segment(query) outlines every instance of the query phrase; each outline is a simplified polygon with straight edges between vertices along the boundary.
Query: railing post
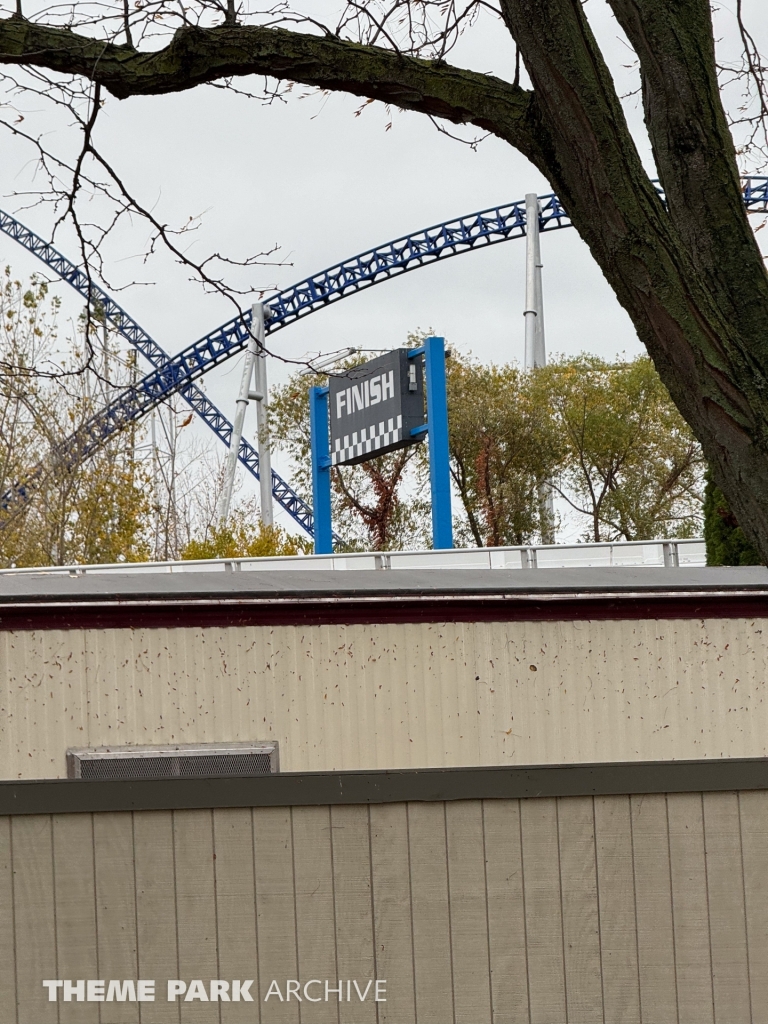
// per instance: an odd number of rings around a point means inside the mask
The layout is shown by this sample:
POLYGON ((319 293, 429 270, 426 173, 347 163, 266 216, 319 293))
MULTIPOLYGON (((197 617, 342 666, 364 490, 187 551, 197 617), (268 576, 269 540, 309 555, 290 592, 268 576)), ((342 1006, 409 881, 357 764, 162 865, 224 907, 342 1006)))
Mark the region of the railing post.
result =
POLYGON ((534 569, 538 567, 537 556, 537 551, 535 547, 526 547, 521 549, 521 567, 525 569, 529 568, 534 569))
POLYGON ((679 567, 679 550, 676 542, 672 541, 673 542, 662 542, 663 560, 664 567, 679 567))

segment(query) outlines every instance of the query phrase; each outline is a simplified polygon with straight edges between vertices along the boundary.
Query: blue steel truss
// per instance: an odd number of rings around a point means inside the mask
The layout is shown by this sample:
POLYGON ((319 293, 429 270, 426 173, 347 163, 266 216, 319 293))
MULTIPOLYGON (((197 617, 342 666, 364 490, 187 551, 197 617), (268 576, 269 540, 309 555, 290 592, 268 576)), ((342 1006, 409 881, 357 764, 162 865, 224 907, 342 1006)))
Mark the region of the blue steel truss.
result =
MULTIPOLYGON (((85 274, 54 249, 8 215, 1 214, 0 228, 24 245, 90 301, 98 303, 109 320, 123 336, 153 363, 155 369, 123 392, 63 444, 56 455, 68 463, 88 457, 108 438, 134 420, 141 417, 172 395, 179 392, 227 446, 231 435, 232 425, 193 383, 199 376, 243 350, 250 335, 251 310, 229 321, 171 359, 106 292, 89 282, 85 274)), ((525 235, 525 204, 523 200, 432 227, 361 254, 286 289, 267 300, 271 314, 264 327, 269 335, 305 316, 358 291, 424 265, 484 246, 525 235)), ((273 493, 282 506, 312 535, 312 510, 273 471, 273 493)), ((543 231, 570 226, 570 221, 555 195, 541 196, 543 231)), ((239 459, 258 477, 258 453, 243 439, 239 459)), ((26 496, 26 488, 19 487, 0 498, 0 508, 26 496)))
MULTIPOLYGON (((0 211, 0 229, 36 256, 80 294, 92 307, 96 305, 108 321, 124 338, 157 368, 169 362, 169 356, 120 305, 81 270, 53 247, 7 213, 0 211)), ((61 447, 57 455, 66 461, 87 457, 117 429, 141 412, 129 417, 126 396, 130 391, 123 393, 61 447)), ((190 382, 183 382, 176 390, 228 448, 233 426, 228 420, 197 386, 190 382)), ((275 499, 311 536, 313 528, 312 509, 273 469, 272 474, 272 492, 275 499)), ((0 508, 6 509, 18 501, 26 500, 40 474, 40 469, 31 472, 25 484, 20 484, 0 498, 0 508)), ((240 461, 258 480, 259 474, 258 451, 242 437, 239 452, 240 461)), ((175 392, 170 391, 160 397, 159 402, 175 392)))
MULTIPOLYGON (((526 231, 525 204, 523 200, 434 226, 368 251, 327 269, 267 299, 271 314, 266 323, 266 333, 270 335, 300 319, 348 296, 422 266, 478 248, 524 236, 526 231)), ((96 437, 108 435, 136 417, 144 414, 168 396, 243 349, 249 337, 250 315, 250 310, 242 316, 231 320, 193 344, 146 376, 131 389, 124 392, 94 419, 92 427, 96 437)), ((540 230, 550 231, 571 226, 571 222, 555 194, 540 196, 540 230)), ((768 177, 744 179, 745 203, 750 210, 768 210, 768 177)))
MULTIPOLYGON (((225 444, 229 444, 232 426, 192 381, 244 349, 250 335, 250 311, 234 318, 169 359, 163 351, 106 292, 89 282, 85 274, 8 214, 0 213, 0 228, 40 258, 89 301, 98 303, 121 334, 154 364, 155 369, 102 410, 64 445, 64 457, 83 458, 116 432, 178 391, 225 444)), ((267 299, 271 314, 265 326, 268 335, 345 297, 425 265, 478 248, 525 236, 526 228, 525 204, 523 200, 436 225, 390 242, 335 265, 267 299)), ((277 500, 312 535, 312 513, 308 506, 273 471, 273 492, 277 500)), ((540 231, 550 231, 573 226, 555 194, 540 195, 540 231)), ((744 177, 744 202, 748 210, 768 212, 768 177, 744 177)), ((258 477, 258 453, 243 439, 239 459, 258 477)), ((0 498, 0 506, 26 494, 26 486, 0 498)), ((656 186, 663 200, 663 190, 656 186)))

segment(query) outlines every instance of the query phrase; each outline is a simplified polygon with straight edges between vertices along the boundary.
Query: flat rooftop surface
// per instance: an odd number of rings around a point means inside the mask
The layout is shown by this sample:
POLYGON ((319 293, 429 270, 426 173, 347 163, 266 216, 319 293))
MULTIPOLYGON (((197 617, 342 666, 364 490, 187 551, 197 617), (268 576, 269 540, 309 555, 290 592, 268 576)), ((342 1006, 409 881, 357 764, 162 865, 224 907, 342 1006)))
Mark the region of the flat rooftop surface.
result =
POLYGON ((115 603, 258 602, 399 599, 405 600, 452 597, 539 599, 546 597, 665 595, 669 597, 700 594, 713 596, 768 595, 768 567, 675 568, 617 567, 530 569, 457 569, 339 570, 332 572, 321 570, 242 572, 129 573, 89 574, 50 572, 3 573, 0 577, 0 607, 39 604, 115 603))

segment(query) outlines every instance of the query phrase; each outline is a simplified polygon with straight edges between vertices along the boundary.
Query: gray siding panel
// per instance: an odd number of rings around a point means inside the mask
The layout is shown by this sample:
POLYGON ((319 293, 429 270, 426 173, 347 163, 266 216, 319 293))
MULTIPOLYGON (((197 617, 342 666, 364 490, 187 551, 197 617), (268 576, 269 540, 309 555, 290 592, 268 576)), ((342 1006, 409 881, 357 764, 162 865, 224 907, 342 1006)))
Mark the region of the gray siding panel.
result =
POLYGON ((638 946, 633 869, 633 850, 629 798, 625 796, 596 798, 594 802, 601 948, 604 1010, 606 1020, 621 1024, 640 1024, 638 961, 638 946))
POLYGON ((523 865, 525 875, 526 921, 531 1024, 553 1024, 567 1019, 564 959, 561 881, 559 850, 557 800, 552 798, 521 801, 523 865))
MULTIPOLYGON (((132 816, 115 812, 94 816, 94 838, 93 853, 96 896, 96 919, 99 979, 110 980, 136 979, 138 974, 135 881, 135 865, 132 816)), ((113 1001, 100 1004, 101 1024, 139 1024, 138 1003, 113 1001)), ((83 973, 76 977, 94 977, 83 973)))
MULTIPOLYGON (((174 811, 174 842, 179 965, 179 979, 200 980, 207 986, 208 980, 221 978, 218 962, 216 893, 215 888, 212 811, 174 811)), ((179 1003, 182 1024, 219 1024, 218 1003, 212 1013, 210 1005, 199 999, 185 999, 179 1003)))
POLYGON ((281 1024, 622 1024, 758 1024, 766 1021, 766 960, 768 945, 768 791, 635 797, 574 797, 372 805, 271 807, 0 818, 0 1002, 3 1024, 281 1024), (116 979, 154 978, 158 982, 156 1003, 49 1003, 41 981, 57 977, 116 979), (253 980, 254 1003, 166 1002, 166 980, 253 980), (342 986, 343 1002, 285 1001, 287 979, 324 982, 386 980, 387 1002, 360 1002, 342 986), (274 980, 284 998, 263 999, 274 980))
POLYGON ((645 795, 631 798, 632 838, 639 982, 639 997, 643 1024, 677 1024, 676 952, 674 936, 666 795, 645 795))
POLYGON ((271 981, 277 980, 285 994, 285 979, 298 979, 296 928, 296 912, 291 825, 291 810, 287 808, 260 808, 253 811, 254 853, 258 933, 260 1000, 264 1021, 298 1024, 299 1016, 299 1004, 295 1001, 283 1002, 274 995, 268 997, 271 981))
POLYGON ((602 992, 599 914, 596 871, 593 802, 589 796, 557 801, 558 829, 558 849, 562 898, 563 938, 563 954, 567 1000, 567 1019, 574 1024, 592 1024, 597 1007, 602 1018, 602 992))
POLYGON ((16 974, 18 1009, 18 1024, 58 1024, 57 1005, 49 1001, 41 980, 59 978, 55 939, 56 923, 54 892, 52 846, 52 819, 46 815, 25 820, 14 819, 12 823, 12 843, 14 870, 14 906, 16 953, 16 974))
POLYGON ((768 1024, 768 933, 768 885, 765 880, 768 869, 768 801, 766 792, 739 793, 740 829, 742 845, 750 991, 753 1024, 768 1024))
POLYGON ((485 857, 481 801, 445 803, 448 856, 448 872, 453 964, 455 1024, 475 1024, 477 1018, 491 1020, 491 998, 485 857))
POLYGON ((711 936, 714 1006, 716 1024, 750 1024, 751 1015, 748 973, 743 869, 737 793, 708 794, 703 796, 708 898, 711 936))
POLYGON ((340 980, 337 962, 335 938, 336 929, 333 870, 331 847, 331 830, 330 807, 296 807, 292 812, 294 873, 296 898, 296 930, 299 972, 297 976, 304 983, 312 979, 323 982, 302 993, 301 1018, 303 1024, 330 1024, 338 1020, 338 997, 335 993, 325 1000, 325 982, 329 982, 329 988, 337 988, 340 980), (311 964, 311 973, 306 973, 311 964))
POLYGON ((376 805, 370 808, 371 852, 373 874, 374 918, 376 950, 376 976, 387 981, 387 1001, 379 1004, 379 1024, 397 1024, 415 1019, 415 1004, 408 835, 406 805, 376 805))
MULTIPOLYGON (((228 981, 253 978, 252 996, 258 998, 258 958, 256 924, 252 812, 248 809, 218 809, 213 811, 218 963, 217 978, 228 981)), ((254 1021, 253 1005, 245 1002, 223 1002, 220 1007, 221 1024, 237 1024, 254 1021)))
POLYGON ((448 862, 444 804, 408 804, 408 813, 415 985, 417 1014, 420 1024, 450 1024, 454 1019, 453 993, 454 987, 451 933, 451 911, 448 895, 448 862))
POLYGON ((14 919, 13 874, 11 832, 11 819, 7 817, 0 817, 0 923, 0 1001, 6 1008, 9 1024, 16 1024, 16 969, 14 947, 14 919))
POLYGON ((682 794, 668 799, 669 836, 674 922, 678 1009, 680 1024, 711 1024, 714 1017, 711 948, 708 910, 702 799, 701 794, 682 794))
MULTIPOLYGON (((93 817, 89 814, 54 816, 52 820, 55 892, 56 896, 56 940, 59 977, 71 979, 100 978, 97 946, 93 817)), ((60 1024, 99 1024, 99 1006, 95 1003, 62 1002, 59 1011, 60 1024)))
MULTIPOLYGON (((339 977, 349 981, 356 978, 364 991, 367 982, 375 980, 374 959, 373 910, 371 876, 371 856, 369 836, 368 808, 360 805, 330 807, 333 863, 336 934, 336 949, 339 977)), ((339 1024, 376 1024, 376 1006, 370 1001, 361 1003, 352 988, 353 999, 339 1005, 339 1024)))
POLYGON ((151 1014, 143 1013, 142 1024, 147 1024, 147 1017, 154 1024, 178 1024, 180 1017, 179 1004, 167 1001, 165 981, 179 977, 178 926, 176 908, 176 881, 174 863, 173 812, 159 814, 141 811, 133 814, 139 978, 157 980, 158 986, 151 1014))
POLYGON ((519 800, 499 801, 484 801, 483 810, 486 866, 487 902, 493 1014, 493 1024, 529 1024, 525 906, 520 836, 520 804, 519 800))

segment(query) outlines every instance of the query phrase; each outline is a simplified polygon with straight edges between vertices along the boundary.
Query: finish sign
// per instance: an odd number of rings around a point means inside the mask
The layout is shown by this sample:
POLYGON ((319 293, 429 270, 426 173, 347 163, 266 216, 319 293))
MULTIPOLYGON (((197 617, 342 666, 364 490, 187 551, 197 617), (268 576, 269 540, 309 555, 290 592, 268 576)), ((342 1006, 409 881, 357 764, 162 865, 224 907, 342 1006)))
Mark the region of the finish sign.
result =
POLYGON ((398 349, 348 370, 342 375, 329 377, 330 428, 330 456, 332 465, 358 464, 392 451, 422 441, 424 436, 411 437, 411 431, 425 423, 422 358, 408 358, 408 349, 398 349))

